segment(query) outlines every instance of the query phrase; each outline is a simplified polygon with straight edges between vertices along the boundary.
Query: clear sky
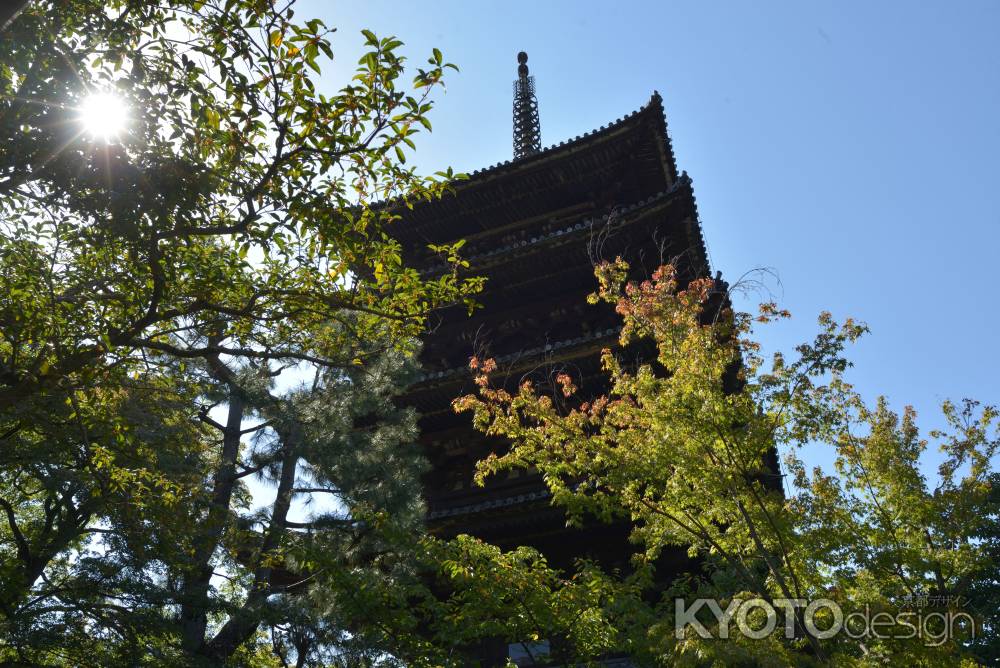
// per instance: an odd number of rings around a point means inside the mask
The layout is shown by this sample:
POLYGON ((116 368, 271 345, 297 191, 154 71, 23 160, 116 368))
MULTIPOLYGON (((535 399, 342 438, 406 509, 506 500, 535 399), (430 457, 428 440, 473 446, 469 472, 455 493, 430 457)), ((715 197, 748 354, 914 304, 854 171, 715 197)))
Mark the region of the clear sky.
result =
POLYGON ((850 376, 868 397, 886 393, 894 405, 914 404, 927 426, 936 423, 936 405, 943 399, 969 397, 998 403, 1000 313, 996 293, 1000 210, 1000 0, 937 2, 705 2, 405 1, 328 2, 302 1, 298 14, 319 17, 339 31, 333 38, 336 60, 323 76, 330 89, 340 86, 362 51, 361 28, 401 38, 415 64, 422 63, 434 45, 461 68, 433 113, 434 132, 418 142, 417 164, 428 172, 448 166, 468 172, 511 158, 511 83, 516 75, 516 52, 525 50, 537 81, 543 145, 548 146, 613 121, 646 103, 654 89, 662 94, 679 167, 692 176, 712 265, 732 279, 755 267, 772 267, 782 279, 778 297, 796 319, 763 337, 767 347, 787 350, 814 334, 816 314, 822 310, 867 321, 873 333, 855 349, 857 367, 850 376))

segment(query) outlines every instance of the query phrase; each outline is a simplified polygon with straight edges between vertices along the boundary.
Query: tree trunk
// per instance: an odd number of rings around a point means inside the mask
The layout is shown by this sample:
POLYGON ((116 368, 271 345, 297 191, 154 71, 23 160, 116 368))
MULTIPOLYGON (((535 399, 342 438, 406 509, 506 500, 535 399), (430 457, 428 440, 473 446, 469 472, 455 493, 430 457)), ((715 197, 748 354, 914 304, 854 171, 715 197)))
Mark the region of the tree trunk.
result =
POLYGON ((293 495, 298 459, 299 434, 278 428, 284 450, 281 460, 280 476, 270 524, 262 542, 253 584, 244 605, 234 613, 207 646, 204 653, 213 660, 221 662, 226 660, 244 643, 252 637, 259 627, 264 607, 271 592, 270 582, 273 569, 265 564, 269 554, 280 546, 286 530, 286 522, 293 495))
POLYGON ((182 646, 186 651, 197 652, 204 645, 209 603, 210 583, 213 573, 212 556, 222 537, 229 516, 231 499, 236 480, 236 464, 239 454, 242 424, 245 410, 244 400, 238 389, 230 384, 228 417, 223 433, 222 452, 214 479, 212 499, 203 528, 203 532, 196 544, 195 562, 183 586, 181 598, 181 618, 182 646))

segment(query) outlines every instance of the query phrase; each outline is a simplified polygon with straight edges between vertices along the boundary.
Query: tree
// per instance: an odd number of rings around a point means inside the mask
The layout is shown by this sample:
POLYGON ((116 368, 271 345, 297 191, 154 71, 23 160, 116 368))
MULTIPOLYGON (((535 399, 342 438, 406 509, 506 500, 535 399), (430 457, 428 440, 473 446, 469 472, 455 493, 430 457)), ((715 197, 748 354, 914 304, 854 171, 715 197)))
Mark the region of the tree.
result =
MULTIPOLYGON (((641 284, 625 283, 627 266, 620 260, 596 268, 599 288, 590 301, 612 303, 623 320, 621 345, 645 338, 656 343, 656 360, 630 369, 606 349, 602 355, 611 393, 591 401, 573 404, 577 390, 568 374, 558 376, 562 397, 548 396, 527 383, 510 392, 489 382, 496 369, 492 360, 472 362, 481 392, 455 400, 456 410, 472 412, 479 429, 511 439, 511 449, 479 462, 478 479, 516 466, 540 469, 554 498, 574 519, 586 514, 629 517, 650 561, 666 546, 684 546, 704 564, 704 574, 677 579, 645 641, 651 660, 668 665, 723 663, 875 665, 887 662, 930 665, 988 656, 972 639, 995 632, 998 509, 993 461, 1000 443, 996 409, 973 402, 943 404, 944 428, 930 433, 944 457, 934 484, 922 474, 921 457, 929 445, 919 434, 913 409, 896 414, 884 398, 868 405, 846 381, 846 346, 868 330, 851 319, 839 324, 823 313, 815 341, 799 346, 793 359, 779 354, 765 367, 752 328, 788 316, 772 303, 763 304, 757 317, 731 310, 720 286, 706 279, 681 287, 669 265, 641 284), (674 623, 696 598, 715 598, 725 611, 733 600, 793 601, 832 600, 846 613, 859 612, 892 620, 884 636, 824 632, 837 622, 828 608, 809 620, 802 604, 790 604, 791 638, 779 632, 757 641, 733 631, 728 641, 719 639, 724 623, 716 617, 699 618, 715 639, 703 639, 695 625, 684 625, 676 638, 674 623), (910 637, 902 619, 913 625, 928 599, 938 613, 960 621, 945 633, 938 617, 910 637), (835 470, 807 469, 801 453, 831 448, 835 470), (787 493, 769 462, 775 449, 784 454, 787 493)), ((759 607, 749 618, 751 631, 767 625, 759 607)))
POLYGON ((408 505, 418 464, 400 453, 407 417, 386 407, 397 385, 371 380, 402 366, 427 315, 439 306, 471 301, 480 281, 460 277, 462 264, 452 248, 441 249, 455 270, 430 282, 402 264, 399 246, 383 230, 393 219, 375 200, 411 201, 441 195, 453 173, 420 178, 405 162, 418 129, 430 129, 431 96, 450 66, 436 49, 407 88, 400 40, 363 32, 368 49, 349 85, 331 95, 317 90, 312 76, 331 55, 330 30, 317 20, 295 21, 292 3, 185 0, 161 2, 31 2, 4 29, 0 62, 0 382, 0 659, 23 664, 122 665, 247 661, 264 629, 298 623, 279 578, 288 552, 328 523, 342 538, 325 538, 324 549, 340 549, 341 563, 374 540, 364 518, 408 505), (92 94, 112 95, 129 108, 129 128, 111 142, 80 130, 79 110, 92 94), (314 526, 294 526, 287 513, 304 475, 315 478, 316 494, 337 496, 346 514, 336 520, 321 512, 314 526), (255 473, 277 481, 277 498, 266 513, 250 515, 244 480, 255 473), (316 379, 309 391, 275 392, 271 382, 287 370, 316 379), (354 477, 381 466, 400 488, 392 493, 354 477), (381 406, 368 416, 351 411, 381 406))

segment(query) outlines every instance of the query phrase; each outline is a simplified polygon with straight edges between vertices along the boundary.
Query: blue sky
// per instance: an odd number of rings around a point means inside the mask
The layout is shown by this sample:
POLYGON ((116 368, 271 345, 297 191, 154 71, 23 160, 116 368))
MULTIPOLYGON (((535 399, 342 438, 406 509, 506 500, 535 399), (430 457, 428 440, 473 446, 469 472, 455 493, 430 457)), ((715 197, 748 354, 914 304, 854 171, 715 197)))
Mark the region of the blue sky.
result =
POLYGON ((777 295, 796 318, 763 336, 767 348, 788 350, 815 332, 815 315, 822 310, 867 321, 873 333, 855 348, 854 382, 868 397, 886 393, 894 406, 915 405, 926 428, 937 423, 936 406, 942 399, 969 397, 997 403, 999 306, 996 291, 1000 216, 1000 2, 667 2, 415 2, 371 0, 364 2, 301 2, 299 15, 318 16, 339 31, 333 38, 336 60, 323 76, 330 90, 342 84, 362 51, 361 28, 399 36, 416 65, 436 46, 462 70, 450 79, 432 117, 435 131, 418 142, 417 164, 428 172, 448 166, 467 172, 511 158, 511 83, 516 74, 516 52, 526 50, 538 85, 543 145, 549 145, 601 126, 643 105, 655 88, 662 94, 678 163, 693 178, 701 220, 714 267, 732 279, 756 267, 772 267, 782 279, 777 295))

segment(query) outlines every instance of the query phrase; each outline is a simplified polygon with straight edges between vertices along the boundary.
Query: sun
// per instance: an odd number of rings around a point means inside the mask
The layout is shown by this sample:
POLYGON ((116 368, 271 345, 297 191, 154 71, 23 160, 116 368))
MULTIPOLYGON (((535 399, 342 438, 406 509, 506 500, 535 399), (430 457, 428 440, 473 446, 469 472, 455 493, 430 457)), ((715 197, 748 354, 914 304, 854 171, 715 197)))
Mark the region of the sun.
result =
POLYGON ((79 120, 85 131, 93 137, 107 141, 117 138, 127 127, 129 119, 127 106, 121 98, 109 93, 93 93, 86 97, 79 108, 79 120))

